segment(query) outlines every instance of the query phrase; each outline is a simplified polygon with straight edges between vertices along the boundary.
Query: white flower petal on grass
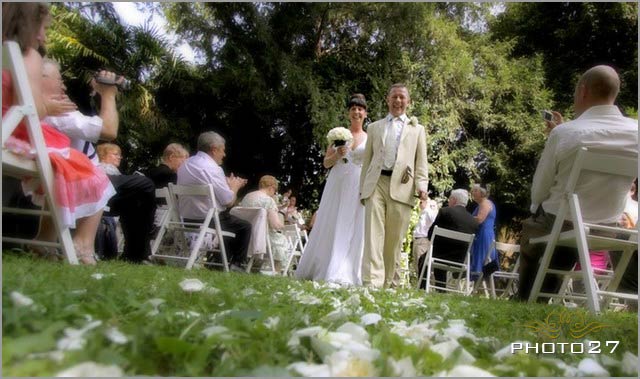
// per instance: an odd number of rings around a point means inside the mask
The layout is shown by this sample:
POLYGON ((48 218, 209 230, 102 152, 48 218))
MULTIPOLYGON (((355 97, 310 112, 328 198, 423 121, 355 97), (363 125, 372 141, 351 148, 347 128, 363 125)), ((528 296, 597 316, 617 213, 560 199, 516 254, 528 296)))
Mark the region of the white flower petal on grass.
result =
POLYGON ((32 353, 27 355, 28 360, 29 359, 49 359, 58 363, 62 362, 64 358, 64 352, 59 350, 55 350, 53 351, 38 353, 32 353))
POLYGON ((300 337, 309 337, 314 336, 323 331, 325 331, 325 329, 319 326, 314 326, 312 327, 305 328, 293 332, 287 344, 288 348, 297 348, 300 344, 300 337))
POLYGON ((400 304, 405 308, 414 307, 426 308, 427 307, 425 303, 424 302, 425 298, 412 298, 404 301, 400 304))
POLYGON ((434 376, 462 377, 492 377, 496 376, 489 372, 474 366, 466 365, 460 365, 455 367, 447 373, 441 373, 434 376))
POLYGON ((398 361, 394 360, 392 357, 388 357, 388 363, 391 369, 392 375, 398 377, 414 377, 418 376, 414 365, 413 364, 411 357, 406 357, 398 361))
POLYGON ((320 299, 312 295, 308 294, 302 294, 304 295, 299 295, 296 299, 300 304, 309 305, 321 304, 322 302, 320 299))
POLYGON ((91 277, 97 280, 100 280, 105 277, 105 275, 101 273, 95 273, 91 275, 91 277))
POLYGON ((205 286, 203 282, 202 282, 198 279, 185 279, 179 283, 180 287, 186 292, 192 293, 193 292, 198 292, 204 289, 205 286))
POLYGON ((304 377, 330 377, 331 373, 328 365, 324 364, 312 364, 304 362, 295 362, 297 363, 290 364, 287 369, 295 372, 300 375, 304 377))
POLYGON ((382 318, 382 316, 376 313, 367 313, 361 317, 361 324, 365 325, 374 325, 378 323, 382 318))
POLYGON ((154 307, 157 307, 162 304, 165 303, 165 300, 160 298, 153 298, 146 301, 154 307))
POLYGON ((465 349, 455 340, 449 340, 451 341, 444 342, 431 346, 431 350, 441 355, 445 360, 448 359, 459 349, 459 354, 456 359, 456 363, 461 365, 473 363, 476 359, 465 349))
POLYGON ((638 357, 630 352, 628 351, 624 353, 621 364, 622 366, 621 368, 623 373, 630 376, 637 376, 638 372, 638 357))
POLYGON ((331 322, 340 320, 350 316, 353 312, 349 309, 344 307, 341 307, 327 314, 323 319, 324 321, 331 322))
POLYGON ((511 343, 494 353, 494 357, 497 359, 503 359, 514 354, 520 353, 520 351, 515 351, 517 352, 512 353, 512 345, 515 343, 519 343, 523 345, 523 346, 528 342, 522 341, 517 341, 512 343, 511 343))
POLYGON ((221 290, 217 288, 213 287, 208 287, 204 289, 204 292, 211 295, 215 295, 221 292, 221 290))
POLYGON ((246 288, 246 289, 242 291, 242 295, 246 297, 248 297, 260 293, 258 292, 252 288, 246 288))
POLYGON ((446 316, 450 311, 449 307, 448 307, 447 303, 441 303, 440 306, 440 308, 443 312, 443 316, 446 316))
POLYGON ((369 338, 368 332, 361 326, 352 322, 347 322, 342 325, 336 330, 337 332, 346 333, 350 335, 356 341, 362 343, 368 342, 369 338))
POLYGON ((121 368, 115 365, 104 365, 93 362, 84 362, 57 373, 55 376, 60 377, 119 377, 123 376, 123 372, 121 368))
MULTIPOLYGON (((206 338, 207 338, 213 335, 223 335, 228 334, 229 330, 229 329, 223 326, 215 325, 213 325, 203 329, 201 333, 204 334, 206 338)), ((232 337, 229 335, 225 336, 228 337, 232 337)))
POLYGON ((177 311, 176 310, 175 315, 184 317, 188 318, 195 317, 199 317, 200 315, 200 313, 193 311, 177 311))
POLYGON ((338 351, 330 355, 326 360, 327 365, 329 366, 330 376, 335 377, 370 377, 377 376, 378 373, 371 360, 363 359, 360 357, 354 355, 349 351, 341 350, 343 351, 338 351))
MULTIPOLYGON (((62 338, 58 340, 56 346, 58 350, 67 351, 76 350, 80 350, 84 347, 86 343, 86 339, 83 338, 82 335, 76 335, 72 336, 67 336, 62 338)), ((66 329, 65 332, 66 334, 66 329)))
POLYGON ((13 303, 16 307, 25 307, 32 306, 35 302, 30 298, 16 291, 12 291, 10 295, 11 299, 13 303))
POLYGON ((364 286, 362 293, 364 297, 372 303, 375 304, 376 302, 375 298, 370 294, 369 290, 365 287, 364 286))
POLYGON ((128 337, 121 332, 115 327, 111 327, 105 331, 105 336, 111 341, 116 344, 125 344, 129 341, 128 337))
POLYGON ((579 375, 584 376, 591 376, 608 377, 610 373, 605 369, 592 358, 584 358, 578 365, 579 375))
POLYGON ((355 308, 359 307, 361 303, 360 297, 358 293, 355 293, 349 297, 345 302, 345 305, 355 308))
POLYGON ((439 333, 432 326, 433 322, 418 323, 414 322, 411 326, 407 326, 405 321, 401 321, 399 322, 391 322, 392 327, 391 332, 399 336, 404 338, 406 342, 416 345, 421 345, 430 343, 432 339, 439 333))
POLYGON ((271 317, 267 318, 264 322, 265 327, 268 329, 275 330, 280 321, 280 319, 277 315, 276 317, 271 317))

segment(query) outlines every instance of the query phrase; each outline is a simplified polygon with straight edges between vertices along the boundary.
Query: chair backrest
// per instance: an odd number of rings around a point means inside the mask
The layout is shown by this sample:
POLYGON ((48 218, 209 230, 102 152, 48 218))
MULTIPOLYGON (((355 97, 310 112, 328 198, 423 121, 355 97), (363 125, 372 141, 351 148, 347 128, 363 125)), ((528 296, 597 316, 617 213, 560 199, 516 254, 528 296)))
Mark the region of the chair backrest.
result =
POLYGON ((292 246, 294 250, 298 250, 302 253, 304 249, 304 244, 303 246, 301 235, 301 231, 297 224, 286 224, 283 229, 284 235, 290 239, 293 246, 292 246))
POLYGON ((494 241, 495 245, 495 249, 499 252, 499 257, 501 252, 502 255, 508 255, 508 253, 517 254, 517 256, 510 272, 514 272, 518 269, 519 265, 520 255, 520 245, 516 244, 505 243, 496 241, 494 241))
POLYGON ((170 183, 168 186, 171 200, 173 203, 173 207, 179 219, 181 217, 179 208, 180 204, 180 199, 183 197, 206 197, 211 200, 212 204, 214 204, 209 210, 205 218, 209 222, 212 216, 218 214, 218 211, 215 207, 215 196, 213 188, 211 184, 193 185, 181 185, 170 183))
POLYGON ((612 188, 609 201, 612 207, 618 207, 621 214, 624 207, 625 201, 632 182, 638 175, 638 152, 632 153, 594 148, 581 147, 578 151, 566 185, 564 190, 566 195, 576 194, 579 199, 590 195, 582 189, 582 183, 581 176, 586 171, 600 173, 602 176, 601 180, 612 188), (611 185, 622 182, 629 185, 611 185))
POLYGON ((462 242, 467 244, 465 259, 464 263, 467 264, 469 263, 469 257, 473 241, 475 237, 475 234, 470 234, 461 232, 439 227, 436 225, 433 230, 431 239, 432 241, 432 249, 435 245, 436 237, 438 236, 462 242))
POLYGON ((268 235, 269 229, 267 209, 259 207, 233 207, 230 211, 231 214, 237 217, 252 223, 252 232, 248 250, 248 254, 250 257, 257 254, 271 253, 268 251, 269 241, 268 235))

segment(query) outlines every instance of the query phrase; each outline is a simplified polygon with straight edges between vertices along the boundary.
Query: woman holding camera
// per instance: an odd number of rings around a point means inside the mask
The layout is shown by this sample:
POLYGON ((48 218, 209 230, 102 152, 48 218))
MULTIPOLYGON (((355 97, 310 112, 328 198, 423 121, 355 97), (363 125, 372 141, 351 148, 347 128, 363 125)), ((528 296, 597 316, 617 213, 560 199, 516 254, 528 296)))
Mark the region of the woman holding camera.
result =
MULTIPOLYGON (((69 138, 45 123, 40 123, 54 174, 54 198, 56 203, 48 206, 55 206, 60 209, 64 225, 76 228, 73 238, 76 253, 81 263, 95 265, 94 250, 94 243, 96 232, 104 206, 115 191, 106 175, 98 169, 80 152, 70 148, 69 138)), ((43 48, 46 40, 45 28, 49 21, 48 5, 41 3, 2 3, 2 41, 12 40, 18 43, 21 48, 29 82, 38 114, 41 118, 47 115, 47 108, 42 98, 42 57, 37 51, 43 48)), ((21 123, 15 130, 5 145, 10 151, 27 159, 33 159, 33 154, 25 124, 21 123)), ((2 108, 3 116, 15 102, 16 95, 11 76, 7 70, 2 71, 2 108)), ((22 183, 25 194, 31 196, 34 203, 43 206, 45 200, 40 183, 32 178, 25 178, 22 183)), ((50 224, 42 224, 39 233, 40 239, 55 240, 55 233, 50 224)), ((34 252, 39 255, 56 256, 46 248, 33 247, 34 252)))

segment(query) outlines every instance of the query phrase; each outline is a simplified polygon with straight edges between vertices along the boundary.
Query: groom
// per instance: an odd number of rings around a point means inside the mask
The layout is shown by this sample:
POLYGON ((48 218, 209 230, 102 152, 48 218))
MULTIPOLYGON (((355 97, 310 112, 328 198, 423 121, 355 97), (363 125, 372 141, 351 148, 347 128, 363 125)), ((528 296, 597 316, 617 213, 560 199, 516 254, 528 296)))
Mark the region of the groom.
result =
POLYGON ((400 254, 401 244, 408 227, 412 208, 415 204, 414 194, 418 193, 420 199, 427 200, 427 189, 428 185, 427 170, 426 134, 423 126, 419 125, 416 118, 410 118, 404 113, 411 100, 407 87, 403 84, 393 84, 388 92, 387 101, 389 113, 386 117, 369 125, 364 159, 360 181, 360 198, 365 206, 365 241, 362 265, 362 285, 376 287, 396 285, 393 281, 400 254))

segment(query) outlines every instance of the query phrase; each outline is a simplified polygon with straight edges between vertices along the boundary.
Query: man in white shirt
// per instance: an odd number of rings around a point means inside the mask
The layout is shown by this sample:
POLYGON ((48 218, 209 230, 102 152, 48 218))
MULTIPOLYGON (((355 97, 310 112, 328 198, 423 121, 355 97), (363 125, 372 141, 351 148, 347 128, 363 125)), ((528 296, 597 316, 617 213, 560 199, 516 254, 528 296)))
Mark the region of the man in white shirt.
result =
MULTIPOLYGON (((116 102, 117 87, 113 85, 105 85, 92 80, 91 85, 94 91, 100 95, 100 114, 95 116, 87 116, 76 110, 75 105, 67 98, 58 63, 50 59, 44 59, 43 66, 42 92, 46 102, 48 116, 43 121, 59 130, 70 138, 72 147, 83 152, 96 166, 100 163, 93 144, 99 140, 112 141, 118 136, 119 118, 116 102)), ((124 246, 122 259, 135 263, 140 263, 146 260, 150 253, 150 241, 156 207, 155 198, 155 189, 153 183, 149 178, 139 175, 112 175, 107 174, 117 193, 109 200, 109 214, 120 216, 120 222, 124 236, 124 246)), ((107 79, 115 80, 115 73, 102 71, 98 74, 107 79)))
POLYGON ((430 241, 428 237, 428 232, 438 213, 438 206, 437 202, 429 198, 425 200, 421 200, 419 205, 420 209, 420 216, 413 233, 413 247, 414 269, 419 272, 418 261, 422 255, 424 255, 428 250, 430 246, 430 241))
POLYGON ((177 174, 177 185, 193 185, 212 184, 215 197, 215 205, 208 199, 194 196, 181 198, 179 204, 180 215, 187 222, 200 222, 205 219, 207 212, 214 206, 220 211, 219 218, 222 229, 235 234, 235 238, 223 237, 225 248, 231 264, 232 271, 244 271, 239 267, 245 263, 251 235, 251 224, 247 221, 231 215, 228 208, 232 206, 236 199, 238 190, 246 185, 247 180, 233 175, 226 177, 221 166, 226 155, 225 141, 223 137, 212 131, 201 133, 198 139, 197 154, 187 159, 179 168, 177 174))
MULTIPOLYGON (((554 111, 554 121, 548 122, 549 136, 534 175, 531 192, 531 211, 534 215, 523 222, 521 241, 520 286, 518 297, 523 300, 528 299, 538 268, 538 262, 544 251, 544 244, 532 245, 528 243, 529 239, 550 233, 568 177, 578 149, 584 146, 637 154, 638 138, 638 121, 624 117, 614 103, 620 88, 620 81, 615 69, 602 65, 591 68, 582 75, 576 87, 574 99, 575 120, 564 123, 560 114, 554 111)), ((578 186, 583 218, 587 222, 609 224, 614 224, 619 220, 624 208, 630 182, 597 173, 583 174, 578 186)), ((577 253, 575 249, 558 247, 554 253, 550 267, 557 269, 570 269, 577 260, 577 253)), ((557 292, 560 282, 559 278, 551 275, 543 283, 542 292, 557 292)))

